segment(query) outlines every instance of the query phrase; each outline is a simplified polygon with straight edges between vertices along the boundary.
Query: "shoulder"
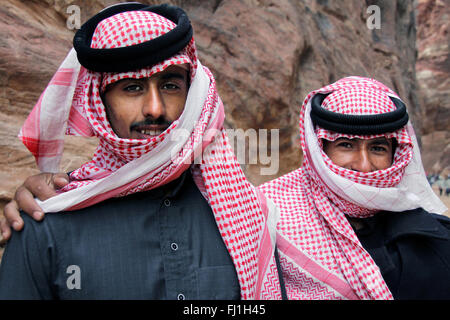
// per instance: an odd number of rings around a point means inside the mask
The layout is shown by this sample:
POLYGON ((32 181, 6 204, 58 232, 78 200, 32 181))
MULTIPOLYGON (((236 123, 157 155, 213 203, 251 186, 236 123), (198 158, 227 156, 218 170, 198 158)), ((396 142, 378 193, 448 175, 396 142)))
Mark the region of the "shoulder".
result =
POLYGON ((37 221, 35 220, 25 213, 21 212, 21 217, 24 222, 24 226, 22 230, 18 232, 14 232, 12 236, 23 238, 24 241, 31 237, 35 238, 38 240, 42 240, 45 238, 52 238, 48 236, 51 234, 51 229, 50 227, 52 219, 52 214, 47 213, 41 221, 37 221))
POLYGON ((449 230, 450 230, 450 217, 441 214, 437 214, 431 213, 429 214, 440 223, 444 227, 449 230))
POLYGON ((450 298, 448 289, 450 285, 450 279, 448 275, 450 271, 450 220, 447 216, 429 213, 421 208, 404 212, 396 213, 388 213, 391 217, 388 221, 389 225, 385 226, 388 231, 387 246, 389 252, 398 258, 400 277, 397 295, 406 299, 446 299, 450 298))
POLYGON ((114 198, 113 202, 108 200, 94 205, 90 207, 72 211, 66 211, 51 213, 46 213, 44 217, 41 221, 37 221, 22 211, 21 216, 24 221, 24 227, 22 231, 16 232, 14 236, 20 238, 24 238, 23 240, 29 241, 30 237, 35 238, 37 242, 51 241, 53 238, 59 240, 73 230, 78 230, 82 226, 87 226, 97 220, 107 221, 103 216, 108 216, 108 211, 114 216, 114 207, 117 211, 121 206, 121 202, 114 198))
MULTIPOLYGON (((434 277, 441 276, 446 273, 450 272, 450 219, 442 215, 430 213, 420 208, 403 212, 383 212, 379 220, 382 224, 384 242, 387 247, 399 253, 403 262, 404 267, 408 266, 412 273, 421 271, 435 273, 434 277)), ((450 277, 446 283, 450 286, 450 277)))
POLYGON ((34 253, 41 255, 43 253, 52 251, 56 248, 60 233, 63 235, 67 233, 65 229, 69 224, 59 223, 60 218, 58 213, 47 213, 41 221, 37 221, 35 220, 25 213, 21 212, 21 216, 24 222, 24 228, 20 231, 13 231, 12 236, 8 244, 9 246, 13 243, 24 251, 34 255, 34 253))
POLYGON ((378 221, 384 224, 384 229, 386 233, 387 241, 392 241, 398 238, 407 236, 416 237, 424 237, 444 240, 449 242, 450 238, 450 219, 443 215, 430 213, 421 208, 401 212, 381 212, 379 215, 378 221))

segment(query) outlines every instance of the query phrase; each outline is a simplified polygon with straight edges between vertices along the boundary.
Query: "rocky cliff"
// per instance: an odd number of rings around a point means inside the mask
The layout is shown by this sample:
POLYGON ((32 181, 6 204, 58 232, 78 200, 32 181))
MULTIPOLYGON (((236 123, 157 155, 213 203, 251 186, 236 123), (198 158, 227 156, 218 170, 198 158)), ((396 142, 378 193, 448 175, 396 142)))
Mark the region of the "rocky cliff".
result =
POLYGON ((450 39, 450 7, 448 3, 440 0, 435 1, 421 0, 418 3, 417 28, 417 41, 418 55, 416 65, 416 73, 420 103, 420 109, 422 141, 422 150, 424 165, 430 172, 446 174, 450 174, 450 132, 449 128, 450 110, 450 53, 449 49, 450 39))
MULTIPOLYGON (((298 138, 298 123, 299 107, 309 91, 349 75, 358 75, 376 78, 397 91, 407 104, 418 133, 425 135, 427 166, 438 166, 440 170, 448 165, 449 141, 448 122, 449 118, 448 79, 448 8, 440 1, 381 0, 351 1, 307 0, 302 1, 274 0, 179 0, 170 2, 185 8, 192 22, 201 61, 211 69, 217 80, 219 92, 225 105, 227 127, 245 130, 279 129, 279 168, 273 174, 261 176, 260 171, 264 161, 256 156, 247 156, 243 165, 251 181, 258 184, 283 174, 299 166, 302 160, 298 138), (373 12, 366 11, 373 4, 380 9, 379 29, 370 29, 367 19, 373 18, 373 12), (416 78, 416 56, 418 74, 416 78)), ((37 172, 33 159, 16 137, 23 122, 41 93, 70 48, 74 30, 70 30, 68 20, 72 14, 66 10, 71 4, 80 7, 81 23, 102 8, 117 1, 100 0, 90 1, 62 0, 30 1, 8 0, 0 9, 0 144, 0 199, 7 201, 26 176, 37 172)), ((96 144, 95 140, 84 141, 69 136, 61 169, 70 170, 88 160, 96 144)), ((276 159, 276 147, 271 156, 276 159)), ((152 4, 159 1, 147 1, 152 4)))

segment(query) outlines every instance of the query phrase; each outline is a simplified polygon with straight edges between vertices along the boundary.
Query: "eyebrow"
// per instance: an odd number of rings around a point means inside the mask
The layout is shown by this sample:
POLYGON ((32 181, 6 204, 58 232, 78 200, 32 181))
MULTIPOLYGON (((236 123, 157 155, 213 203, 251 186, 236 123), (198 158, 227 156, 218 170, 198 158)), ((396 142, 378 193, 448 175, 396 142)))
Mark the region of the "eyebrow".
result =
MULTIPOLYGON (((390 145, 389 140, 385 137, 377 137, 379 138, 374 138, 372 142, 371 140, 371 143, 380 144, 388 146, 390 145)), ((340 137, 335 140, 337 143, 337 141, 348 140, 353 141, 351 140, 355 140, 358 138, 350 138, 344 137, 340 137)))
POLYGON ((181 79, 183 80, 187 79, 187 75, 186 77, 183 73, 173 72, 169 72, 162 75, 161 74, 161 79, 165 80, 173 78, 181 79))
POLYGON ((383 137, 378 137, 380 138, 376 138, 371 142, 373 143, 387 145, 385 146, 390 146, 389 140, 387 138, 383 137))
MULTIPOLYGON (((175 79, 173 78, 178 79, 185 80, 187 79, 187 75, 186 78, 182 73, 172 72, 168 72, 170 73, 166 73, 160 76, 162 80, 175 79)), ((128 81, 145 81, 143 80, 147 78, 137 78, 139 79, 133 78, 123 78, 125 79, 121 79, 111 84, 113 85, 121 83, 128 81)))
MULTIPOLYGON (((165 73, 161 75, 160 74, 161 79, 166 79, 175 78, 183 79, 187 78, 181 73, 173 72, 168 72, 170 73, 165 73)), ((126 78, 116 81, 116 83, 126 81, 143 81, 148 78, 126 78)))
POLYGON ((341 137, 337 138, 333 141, 328 141, 331 142, 337 142, 345 140, 351 140, 349 141, 355 140, 355 139, 344 137, 341 137))

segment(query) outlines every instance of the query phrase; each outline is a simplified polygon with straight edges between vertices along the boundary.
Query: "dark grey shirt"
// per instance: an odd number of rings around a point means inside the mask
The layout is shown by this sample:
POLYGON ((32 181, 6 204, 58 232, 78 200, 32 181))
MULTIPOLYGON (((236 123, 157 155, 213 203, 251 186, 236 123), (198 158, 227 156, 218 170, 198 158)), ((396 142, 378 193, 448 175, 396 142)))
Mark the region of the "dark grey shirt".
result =
POLYGON ((36 222, 24 214, 25 226, 22 232, 14 232, 5 250, 0 268, 0 299, 240 299, 240 293, 236 271, 218 230, 212 211, 196 186, 188 169, 180 178, 169 184, 154 190, 107 200, 91 207, 76 211, 48 214, 42 222, 36 222))

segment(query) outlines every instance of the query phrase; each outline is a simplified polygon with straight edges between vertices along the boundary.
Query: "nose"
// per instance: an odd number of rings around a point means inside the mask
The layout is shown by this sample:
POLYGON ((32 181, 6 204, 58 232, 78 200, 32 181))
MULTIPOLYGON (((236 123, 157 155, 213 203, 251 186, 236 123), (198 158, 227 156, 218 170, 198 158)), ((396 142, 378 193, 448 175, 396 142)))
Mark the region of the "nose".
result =
POLYGON ((354 160, 352 164, 352 170, 360 172, 370 172, 375 170, 375 169, 372 165, 369 153, 367 149, 366 148, 362 148, 356 155, 354 160))
POLYGON ((164 102, 160 93, 157 86, 151 84, 148 91, 143 98, 142 112, 145 118, 150 118, 155 120, 165 115, 165 111, 164 102))

